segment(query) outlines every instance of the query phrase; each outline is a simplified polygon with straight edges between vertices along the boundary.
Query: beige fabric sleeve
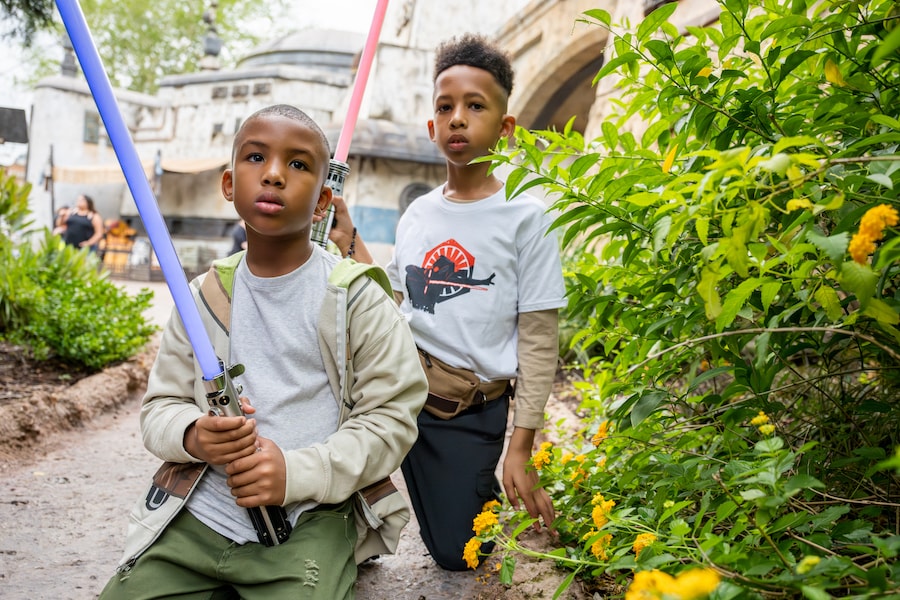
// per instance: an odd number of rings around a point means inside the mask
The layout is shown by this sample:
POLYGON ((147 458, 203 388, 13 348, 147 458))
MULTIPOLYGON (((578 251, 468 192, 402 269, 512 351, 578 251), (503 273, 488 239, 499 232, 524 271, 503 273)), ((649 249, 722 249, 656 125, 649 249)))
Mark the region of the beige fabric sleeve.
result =
POLYGON ((517 347, 518 365, 513 423, 515 427, 538 430, 544 427, 544 410, 550 394, 558 366, 558 309, 520 313, 518 317, 518 343, 517 347))

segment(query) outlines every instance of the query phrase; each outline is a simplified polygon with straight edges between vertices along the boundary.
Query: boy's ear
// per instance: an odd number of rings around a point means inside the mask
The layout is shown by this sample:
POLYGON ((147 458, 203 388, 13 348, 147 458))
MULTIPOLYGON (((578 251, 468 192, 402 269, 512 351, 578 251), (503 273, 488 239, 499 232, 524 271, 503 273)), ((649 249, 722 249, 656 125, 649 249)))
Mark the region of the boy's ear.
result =
POLYGON ((223 172, 221 186, 223 195, 226 200, 233 203, 233 172, 231 169, 227 169, 223 172))
POLYGON ((321 214, 326 210, 331 203, 333 195, 333 191, 329 185, 323 185, 321 189, 319 197, 316 204, 315 212, 321 214))
POLYGON ((427 123, 428 131, 430 140, 433 142, 435 141, 435 134, 434 121, 432 120, 428 120, 427 123))
POLYGON ((502 119, 501 126, 500 137, 510 137, 514 134, 516 125, 516 119, 513 115, 505 114, 502 119))

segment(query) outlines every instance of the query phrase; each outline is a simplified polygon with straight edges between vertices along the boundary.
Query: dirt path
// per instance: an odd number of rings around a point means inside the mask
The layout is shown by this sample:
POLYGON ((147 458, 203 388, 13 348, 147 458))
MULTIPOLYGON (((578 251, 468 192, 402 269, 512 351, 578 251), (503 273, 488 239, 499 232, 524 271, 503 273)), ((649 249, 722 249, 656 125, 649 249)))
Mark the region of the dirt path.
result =
MULTIPOLYGON (((116 380, 132 378, 146 365, 95 375, 43 401, 51 410, 42 409, 39 420, 46 421, 58 413, 60 421, 76 418, 58 408, 64 404, 78 404, 77 423, 48 427, 28 453, 4 451, 4 440, 0 440, 0 586, 0 596, 12 600, 94 600, 112 573, 122 550, 129 508, 144 489, 160 462, 144 449, 139 436, 138 409, 142 389, 132 389, 130 398, 110 397, 111 393, 121 395, 126 383, 116 380)), ((457 573, 443 571, 432 562, 420 540, 415 518, 403 532, 397 555, 382 557, 361 567, 357 591, 358 600, 500 600, 550 599, 564 575, 545 563, 519 562, 514 584, 508 589, 482 571, 457 573)), ((151 310, 154 320, 164 321, 171 309, 164 303, 166 290, 160 289, 156 295, 164 299, 151 310)), ((573 588, 561 596, 561 600, 582 600, 588 597, 573 588)), ((406 491, 398 472, 394 478, 402 492, 406 491)), ((19 411, 31 410, 32 402, 19 405, 19 411)), ((564 409, 551 401, 548 410, 564 409)), ((21 419, 29 428, 35 419, 21 419)))

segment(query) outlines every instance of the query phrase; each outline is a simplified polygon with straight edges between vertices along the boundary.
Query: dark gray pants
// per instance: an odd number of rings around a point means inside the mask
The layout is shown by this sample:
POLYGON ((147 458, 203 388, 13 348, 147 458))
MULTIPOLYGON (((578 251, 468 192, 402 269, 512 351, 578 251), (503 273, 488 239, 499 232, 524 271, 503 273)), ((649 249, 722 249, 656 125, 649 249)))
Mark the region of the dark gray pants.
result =
MULTIPOLYGON (((449 420, 440 419, 423 410, 418 417, 419 436, 416 442, 402 463, 402 471, 420 529, 423 542, 434 560, 444 569, 457 571, 468 569, 463 557, 464 546, 474 535, 472 528, 474 517, 480 513, 485 502, 500 498, 501 488, 495 473, 504 445, 510 396, 505 396, 469 410, 449 420)), ((489 553, 493 546, 486 544, 482 546, 482 552, 489 553)))

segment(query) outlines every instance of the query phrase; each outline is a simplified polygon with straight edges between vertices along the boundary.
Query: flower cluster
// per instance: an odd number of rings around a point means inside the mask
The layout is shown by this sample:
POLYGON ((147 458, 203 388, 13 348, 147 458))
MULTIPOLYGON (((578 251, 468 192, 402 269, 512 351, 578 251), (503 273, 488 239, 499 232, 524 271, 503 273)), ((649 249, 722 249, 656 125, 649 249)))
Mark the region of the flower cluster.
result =
POLYGON ((874 252, 876 248, 875 243, 884 237, 885 227, 897 225, 900 220, 897 210, 883 203, 870 209, 862 217, 858 233, 854 235, 850 242, 848 250, 853 260, 860 264, 866 264, 868 256, 874 252))
POLYGON ((599 424, 597 433, 592 437, 591 442, 596 448, 607 438, 609 434, 610 422, 606 420, 599 424))
POLYGON ((625 594, 625 600, 698 600, 707 596, 718 586, 720 580, 718 574, 713 569, 692 569, 681 573, 675 577, 658 570, 642 571, 635 574, 633 582, 625 594))
POLYGON ((636 556, 639 556, 640 552, 657 540, 657 536, 652 533, 643 533, 637 535, 633 543, 633 550, 636 556))
POLYGON ((540 470, 549 465, 552 459, 552 443, 548 442, 543 442, 540 446, 539 451, 534 454, 532 458, 532 464, 536 470, 540 470))
POLYGON ((751 425, 758 427, 759 432, 765 435, 771 435, 775 430, 775 426, 769 423, 770 419, 766 412, 760 411, 757 416, 750 421, 751 425))
POLYGON ((498 515, 495 509, 499 510, 500 504, 497 500, 492 500, 485 503, 482 508, 482 512, 477 515, 473 520, 473 530, 476 534, 466 544, 463 551, 463 557, 469 568, 474 569, 479 565, 479 560, 478 556, 482 545, 482 540, 478 537, 490 533, 492 529, 499 525, 498 515))

